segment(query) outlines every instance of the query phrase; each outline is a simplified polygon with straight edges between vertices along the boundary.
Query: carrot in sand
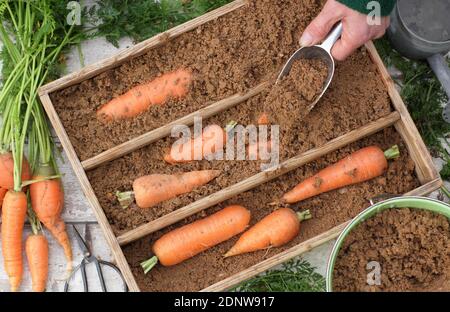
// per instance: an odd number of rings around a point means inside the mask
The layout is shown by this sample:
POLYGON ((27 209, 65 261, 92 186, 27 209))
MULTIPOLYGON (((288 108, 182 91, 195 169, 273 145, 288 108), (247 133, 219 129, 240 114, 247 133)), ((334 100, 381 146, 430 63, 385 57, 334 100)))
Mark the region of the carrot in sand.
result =
POLYGON ((192 75, 190 71, 185 69, 177 69, 179 70, 164 74, 147 83, 135 87, 124 94, 115 98, 100 108, 97 112, 97 118, 102 121, 111 121, 124 119, 134 117, 144 112, 154 105, 163 105, 171 98, 183 98, 188 92, 192 79, 192 75))
MULTIPOLYGON (((11 152, 0 153, 0 187, 9 190, 14 188, 14 163, 13 156, 11 152)), ((27 160, 23 156, 22 168, 21 172, 22 176, 21 177, 22 181, 29 180, 30 178, 30 168, 27 160)))
POLYGON ((393 159, 399 157, 399 150, 397 144, 384 152, 378 146, 372 146, 361 149, 355 152, 336 163, 322 170, 318 173, 300 183, 292 190, 283 195, 283 201, 287 203, 294 203, 323 193, 350 185, 366 181, 379 176, 383 174, 388 167, 387 160, 393 159))
POLYGON ((25 249, 32 280, 32 290, 35 292, 45 292, 48 274, 49 251, 48 242, 45 236, 43 235, 41 225, 39 221, 32 210, 30 208, 28 217, 32 228, 32 234, 26 239, 25 249))
POLYGON ((262 112, 259 116, 257 121, 258 125, 269 125, 270 123, 268 114, 266 112, 262 112))
POLYGON ((279 247, 289 242, 297 236, 300 230, 300 223, 311 218, 309 210, 297 213, 288 208, 281 208, 276 210, 262 219, 243 234, 236 243, 225 255, 225 258, 272 247, 279 247))
POLYGON ((133 192, 117 192, 116 195, 122 207, 127 208, 135 199, 137 205, 141 208, 149 208, 159 203, 170 199, 182 194, 189 193, 195 188, 206 184, 215 178, 221 173, 220 170, 202 170, 170 175, 164 174, 154 174, 141 177, 137 179, 133 182, 133 192))
POLYGON ((156 265, 158 261, 165 266, 170 266, 178 264, 220 243, 225 241, 242 232, 246 229, 250 220, 250 211, 243 207, 238 205, 233 205, 225 208, 207 217, 184 226, 167 233, 160 238, 154 243, 153 248, 154 256, 147 260, 141 263, 145 273, 147 273, 156 265))
POLYGON ((54 168, 49 164, 41 164, 34 173, 33 180, 41 180, 37 182, 30 184, 30 195, 32 207, 38 218, 51 233, 62 247, 68 262, 68 270, 71 270, 72 252, 70 241, 66 229, 65 223, 61 217, 64 201, 63 189, 59 178, 52 179, 50 178, 56 174, 54 168))
POLYGON ((222 150, 226 143, 227 137, 227 132, 234 128, 238 124, 234 121, 230 121, 226 126, 225 130, 218 125, 210 125, 204 128, 200 137, 192 138, 182 143, 174 143, 168 153, 164 155, 164 159, 167 163, 172 164, 189 162, 195 160, 199 160, 204 159, 220 150, 222 150))
POLYGON ((1 239, 5 270, 9 278, 11 289, 14 292, 18 290, 22 280, 23 270, 22 247, 22 233, 27 211, 27 197, 24 192, 20 191, 9 190, 6 194, 4 198, 2 210, 1 239))

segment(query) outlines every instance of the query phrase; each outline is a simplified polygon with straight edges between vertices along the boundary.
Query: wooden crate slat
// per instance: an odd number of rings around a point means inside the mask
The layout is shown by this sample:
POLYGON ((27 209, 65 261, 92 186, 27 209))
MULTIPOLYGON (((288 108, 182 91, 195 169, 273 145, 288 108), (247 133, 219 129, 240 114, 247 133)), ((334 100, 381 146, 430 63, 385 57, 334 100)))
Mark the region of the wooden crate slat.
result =
POLYGON ((423 184, 428 182, 439 176, 437 171, 433 164, 432 158, 417 129, 399 93, 395 87, 395 84, 388 72, 372 41, 371 41, 365 45, 372 60, 376 66, 386 87, 394 108, 400 113, 401 121, 395 124, 396 129, 399 133, 405 142, 411 157, 416 164, 416 173, 420 182, 423 184))
POLYGON ((235 196, 240 193, 247 191, 300 167, 305 164, 315 160, 329 153, 392 125, 399 120, 400 116, 396 111, 369 124, 330 141, 322 146, 307 151, 280 164, 276 170, 261 172, 251 177, 210 195, 148 223, 138 227, 121 235, 117 238, 120 245, 124 245, 134 241, 147 235, 177 222, 183 219, 235 196))
MULTIPOLYGON (((224 291, 271 268, 289 260, 325 243, 339 236, 339 235, 351 220, 349 220, 321 234, 303 242, 295 246, 272 257, 250 267, 244 270, 210 286, 202 290, 203 292, 210 291, 224 291)), ((440 186, 442 183, 441 179, 436 179, 412 191, 405 194, 411 196, 422 196, 428 194, 440 186)))
POLYGON ((52 104, 48 94, 40 95, 40 98, 48 117, 56 132, 66 153, 75 173, 78 178, 84 193, 90 203, 95 215, 115 258, 117 265, 121 271, 130 291, 140 291, 132 274, 129 266, 120 246, 104 213, 85 173, 63 126, 52 104))
POLYGON ((167 124, 152 131, 146 133, 114 147, 91 158, 86 160, 81 163, 85 170, 90 170, 110 161, 118 158, 152 143, 160 139, 170 135, 173 127, 179 125, 184 125, 191 126, 194 122, 194 117, 201 117, 205 119, 216 115, 237 105, 262 92, 269 84, 268 82, 264 82, 253 88, 244 94, 236 94, 232 96, 214 103, 208 106, 167 124))
POLYGON ((139 43, 130 48, 124 50, 113 56, 88 66, 78 71, 68 75, 42 86, 39 90, 39 94, 51 93, 63 89, 81 82, 122 64, 128 60, 146 53, 151 49, 163 44, 169 40, 179 36, 196 28, 201 25, 218 18, 247 4, 247 0, 237 0, 189 21, 139 43))

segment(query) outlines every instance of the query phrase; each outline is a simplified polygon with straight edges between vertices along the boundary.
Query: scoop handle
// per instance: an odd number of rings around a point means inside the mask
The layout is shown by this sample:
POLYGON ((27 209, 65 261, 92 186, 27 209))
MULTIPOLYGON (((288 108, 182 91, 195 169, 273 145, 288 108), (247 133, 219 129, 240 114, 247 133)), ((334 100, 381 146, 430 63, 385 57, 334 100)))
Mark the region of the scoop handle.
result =
POLYGON ((329 53, 331 53, 331 50, 334 45, 336 42, 340 37, 342 33, 343 27, 342 22, 339 22, 328 35, 320 46, 321 47, 329 53))

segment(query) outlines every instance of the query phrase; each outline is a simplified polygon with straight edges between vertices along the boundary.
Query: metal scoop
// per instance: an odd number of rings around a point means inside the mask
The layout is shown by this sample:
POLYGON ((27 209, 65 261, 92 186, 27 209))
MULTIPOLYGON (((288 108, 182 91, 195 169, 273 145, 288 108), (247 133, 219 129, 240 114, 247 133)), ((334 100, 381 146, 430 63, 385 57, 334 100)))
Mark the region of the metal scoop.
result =
POLYGON ((298 50, 292 55, 284 66, 282 70, 277 79, 276 84, 284 77, 288 75, 292 67, 293 62, 299 59, 321 59, 326 65, 328 69, 328 75, 322 91, 308 108, 308 111, 312 110, 316 104, 321 98, 326 91, 330 84, 334 74, 335 68, 335 63, 333 58, 331 54, 331 50, 333 46, 342 34, 342 22, 339 22, 333 29, 321 45, 316 45, 308 47, 302 47, 298 50))

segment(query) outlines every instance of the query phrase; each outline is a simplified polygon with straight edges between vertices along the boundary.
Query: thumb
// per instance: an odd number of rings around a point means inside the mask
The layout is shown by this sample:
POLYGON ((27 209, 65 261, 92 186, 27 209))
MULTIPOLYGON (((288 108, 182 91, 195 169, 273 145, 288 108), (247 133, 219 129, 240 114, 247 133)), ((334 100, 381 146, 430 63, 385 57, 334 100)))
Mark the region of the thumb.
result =
POLYGON ((340 11, 329 7, 325 6, 318 16, 310 23, 303 33, 300 39, 300 46, 309 46, 317 44, 323 40, 328 34, 331 30, 334 25, 341 19, 340 11))

